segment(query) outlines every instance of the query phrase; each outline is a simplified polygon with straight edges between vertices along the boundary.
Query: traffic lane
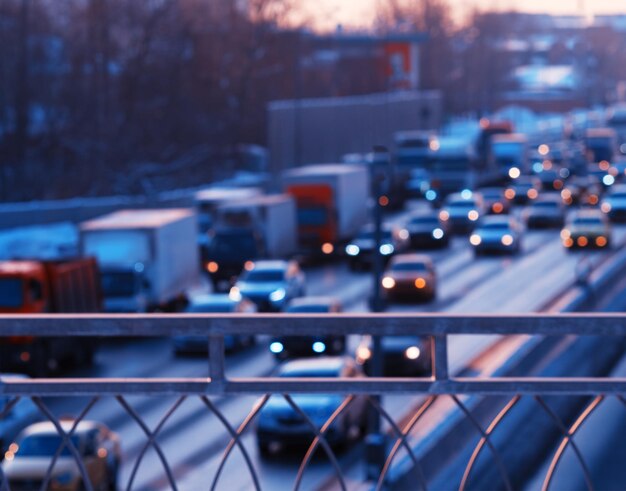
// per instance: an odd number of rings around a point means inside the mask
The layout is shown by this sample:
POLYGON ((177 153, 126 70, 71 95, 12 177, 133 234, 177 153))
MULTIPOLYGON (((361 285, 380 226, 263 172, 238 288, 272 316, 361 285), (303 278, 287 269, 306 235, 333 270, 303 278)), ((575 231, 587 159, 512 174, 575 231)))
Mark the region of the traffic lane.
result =
MULTIPOLYGON (((285 465, 274 465, 273 461, 268 462, 256 455, 254 463, 255 467, 259 469, 259 475, 263 476, 262 480, 270 489, 274 487, 284 485, 285 482, 292 482, 295 477, 299 461, 291 462, 292 468, 285 465)), ((469 335, 453 348, 463 354, 458 357, 458 366, 452 364, 452 369, 456 371, 465 366, 469 361, 475 357, 477 350, 475 346, 484 347, 479 336, 477 342, 469 335)), ((417 404, 420 400, 412 396, 385 398, 385 407, 396 420, 404 416, 407 408, 417 404)), ((233 483, 229 481, 229 485, 233 485, 235 489, 244 489, 247 484, 247 476, 236 473, 235 469, 240 469, 244 463, 239 455, 232 455, 233 461, 225 473, 232 479, 236 476, 241 477, 241 483, 233 483)), ((328 463, 324 465, 316 466, 306 471, 312 483, 322 483, 331 472, 328 463)), ((205 472, 194 472, 183 479, 185 483, 189 482, 192 487, 201 480, 203 475, 217 469, 217 462, 205 472)), ((250 435, 245 441, 247 448, 251 449, 255 448, 254 436, 250 435)), ((534 240, 539 244, 544 243, 547 234, 539 233, 534 240)), ((496 259, 495 264, 498 271, 511 265, 509 261, 503 266, 496 259)), ((478 267, 484 267, 484 261, 477 261, 478 267)), ((482 298, 481 303, 489 302, 489 298, 482 298)), ((285 459, 281 458, 280 462, 285 464, 285 459)), ((496 274, 493 281, 497 281, 498 275, 496 274)), ((490 345, 494 339, 489 339, 490 345)), ((312 490, 317 486, 311 486, 312 490)))
MULTIPOLYGON (((153 415, 148 415, 149 422, 155 424, 164 411, 155 410, 153 415)), ((246 415, 250 406, 244 407, 240 404, 236 404, 233 409, 229 407, 228 412, 230 416, 236 408, 243 408, 246 415)), ((196 424, 191 426, 187 426, 188 430, 191 431, 191 435, 186 439, 193 440, 196 429, 196 424)), ((141 432, 137 432, 138 434, 137 441, 136 445, 140 445, 144 437, 141 432)), ((177 444, 174 444, 175 450, 177 447, 178 451, 174 453, 180 453, 181 446, 177 444)), ((197 408, 191 412, 193 413, 204 410, 201 408, 197 408)), ((184 433, 185 429, 176 433, 177 434, 184 433)), ((152 468, 152 466, 142 466, 142 468, 146 467, 148 468, 152 468)), ((188 447, 185 448, 185 453, 187 453, 188 447)), ((178 410, 183 410, 183 406, 178 410)), ((202 367, 203 370, 206 367, 202 367)), ((186 414, 180 413, 186 416, 186 414)), ((193 454, 192 456, 189 458, 193 458, 193 454)), ((183 463, 185 460, 183 458, 183 463)), ((186 459, 187 461, 190 459, 186 459)))
MULTIPOLYGON (((209 438, 197 441, 197 445, 192 443, 180 444, 179 439, 190 442, 195 439, 198 432, 209 435, 219 434, 219 423, 217 429, 212 427, 204 429, 207 425, 213 425, 218 423, 214 418, 198 417, 197 413, 206 415, 206 408, 194 408, 194 403, 186 403, 177 410, 177 418, 194 419, 195 425, 183 425, 172 422, 176 431, 171 437, 165 440, 164 445, 176 455, 174 462, 177 471, 183 474, 188 467, 190 462, 195 462, 199 455, 206 455, 207 448, 214 449, 219 447, 214 438, 209 438), (180 467, 176 464, 181 461, 180 467)), ((158 479, 162 478, 162 471, 156 460, 142 464, 142 470, 137 483, 146 483, 147 488, 153 487, 158 479), (154 468, 154 474, 150 470, 154 468)), ((249 411, 252 402, 247 398, 242 398, 240 402, 226 408, 229 418, 238 415, 239 420, 243 420, 249 411)), ((131 455, 140 449, 141 442, 146 438, 136 428, 133 433, 132 428, 121 429, 125 434, 130 432, 133 436, 126 447, 127 455, 131 455)), ((153 427, 157 424, 159 418, 167 410, 159 403, 159 409, 150 410, 147 418, 153 427)), ((123 471, 125 478, 132 471, 125 466, 123 471)), ((225 445, 222 437, 220 442, 225 445)), ((150 401, 144 400, 145 405, 150 401)))

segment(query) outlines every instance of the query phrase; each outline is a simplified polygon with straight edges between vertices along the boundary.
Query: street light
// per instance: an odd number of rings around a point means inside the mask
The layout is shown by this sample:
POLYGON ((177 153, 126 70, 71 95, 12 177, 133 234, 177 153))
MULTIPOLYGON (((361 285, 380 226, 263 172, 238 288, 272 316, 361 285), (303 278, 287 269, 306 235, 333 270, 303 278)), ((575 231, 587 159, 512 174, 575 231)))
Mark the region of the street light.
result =
MULTIPOLYGON (((390 157, 387 148, 383 146, 374 146, 373 151, 373 156, 370 166, 373 195, 374 240, 375 242, 373 262, 373 289, 370 304, 371 311, 376 313, 384 311, 384 303, 381 293, 381 280, 383 271, 383 258, 380 251, 382 239, 382 207, 381 198, 387 194, 389 185, 390 157)), ((386 440, 381 430, 380 414, 372 406, 369 416, 369 432, 366 438, 366 479, 372 481, 377 480, 384 465, 386 453, 386 440)), ((381 348, 381 335, 373 335, 372 341, 371 376, 380 378, 383 374, 383 364, 381 348)), ((380 404, 381 400, 380 396, 372 396, 380 404)))

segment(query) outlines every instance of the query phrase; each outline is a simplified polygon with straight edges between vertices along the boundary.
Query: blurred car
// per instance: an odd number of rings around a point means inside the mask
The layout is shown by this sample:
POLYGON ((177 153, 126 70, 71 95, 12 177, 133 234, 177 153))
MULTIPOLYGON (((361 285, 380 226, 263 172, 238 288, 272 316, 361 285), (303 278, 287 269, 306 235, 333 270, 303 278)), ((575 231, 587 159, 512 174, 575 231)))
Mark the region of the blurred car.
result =
MULTIPOLYGON (((362 267, 367 268, 372 266, 374 261, 374 254, 376 245, 374 225, 369 224, 364 227, 355 238, 346 246, 345 251, 349 258, 349 265, 352 270, 356 270, 362 267)), ((394 254, 407 250, 409 246, 409 232, 404 228, 397 225, 383 224, 381 231, 381 240, 379 248, 380 253, 383 257, 385 262, 394 254)))
POLYGON ((615 178, 617 182, 622 182, 626 181, 626 160, 619 160, 621 161, 614 162, 611 167, 609 171, 615 178))
MULTIPOLYGON (((5 451, 8 449, 8 445, 14 441, 19 433, 23 428, 36 421, 41 419, 42 415, 35 404, 28 398, 20 398, 5 414, 4 411, 12 398, 6 396, 0 395, 0 414, 4 414, 0 419, 0 461, 3 459, 5 451)), ((18 374, 0 373, 0 380, 12 380, 17 381, 29 379, 28 375, 18 374)))
POLYGON ((432 261, 428 256, 416 254, 402 254, 394 257, 390 262, 383 275, 381 282, 383 289, 383 294, 387 300, 397 299, 401 298, 406 299, 432 301, 436 296, 437 283, 436 272, 432 261))
POLYGON ((565 220, 565 207, 559 193, 544 193, 538 197, 535 201, 528 206, 524 212, 524 217, 528 228, 562 228, 565 220))
POLYGON ((411 169, 406 184, 407 198, 417 199, 426 198, 428 201, 433 202, 437 199, 437 193, 433 190, 430 189, 431 174, 426 169, 422 168, 417 168, 415 169, 411 169))
POLYGON ((485 210, 482 197, 480 194, 466 190, 460 193, 456 193, 452 194, 447 197, 441 210, 439 216, 441 220, 448 223, 452 233, 466 233, 471 232, 477 223, 480 217, 485 214, 485 210))
POLYGON ((610 172, 611 167, 608 161, 602 161, 598 163, 592 163, 587 166, 587 175, 592 177, 600 184, 606 189, 615 183, 616 179, 610 172))
MULTIPOLYGON (((383 376, 430 376, 432 372, 431 354, 432 344, 432 338, 428 336, 383 336, 381 339, 383 376)), ((373 336, 365 335, 361 340, 356 350, 356 362, 363 366, 366 374, 372 375, 373 336)))
POLYGON ((541 189, 541 182, 537 177, 531 176, 521 176, 512 182, 505 191, 505 197, 510 200, 511 200, 516 204, 525 204, 537 198, 541 189))
POLYGON ((611 243, 611 228, 605 215, 599 209, 584 209, 572 213, 568 218, 566 226, 561 232, 561 237, 563 244, 567 249, 584 248, 609 248, 611 243))
POLYGON ((608 217, 612 222, 622 222, 626 221, 626 185, 616 185, 607 193, 601 203, 601 209, 608 217))
MULTIPOLYGON (((58 491, 85 489, 85 484, 74 456, 57 431, 52 422, 41 422, 29 426, 22 431, 15 442, 10 444, 1 467, 11 489, 15 490, 32 489, 41 489, 48 473, 51 462, 60 447, 60 455, 51 471, 48 489, 58 491)), ((93 489, 117 489, 117 478, 121 457, 119 437, 103 424, 91 421, 80 421, 70 439, 77 451, 84 465, 93 489)), ((74 425, 74 420, 62 420, 60 424, 63 431, 69 433, 74 425)))
MULTIPOLYGON (((194 297, 185 311, 187 313, 231 313, 248 314, 257 312, 256 305, 247 299, 241 298, 232 298, 227 294, 208 294, 194 297)), ((183 335, 174 337, 173 341, 175 354, 208 354, 208 338, 205 336, 183 335)), ((254 344, 255 340, 254 336, 250 335, 224 335, 224 348, 228 351, 234 350, 250 346, 254 344)))
POLYGON ((439 212, 434 211, 424 211, 413 214, 409 219, 405 226, 408 231, 411 249, 412 248, 448 247, 450 238, 448 222, 442 221, 439 217, 439 212))
POLYGON ((540 180, 542 189, 545 191, 560 191, 564 186, 564 180, 555 169, 551 168, 552 169, 543 170, 537 174, 537 178, 540 180))
MULTIPOLYGON (((333 354, 334 355, 342 354, 345 350, 345 344, 346 340, 344 335, 333 335, 329 336, 283 336, 270 339, 270 351, 274 354, 276 358, 283 360, 291 357, 302 356, 308 356, 333 354)), ((340 300, 334 297, 311 296, 293 299, 286 308, 286 313, 325 313, 329 314, 342 312, 342 308, 340 300)))
MULTIPOLYGON (((262 408, 257 418, 256 433, 258 449, 261 455, 269 455, 275 446, 298 445, 310 445, 314 438, 314 433, 308 421, 280 395, 273 395, 262 408)), ((360 367, 350 357, 323 357, 289 361, 280 366, 277 377, 284 378, 360 378, 364 376, 360 367)), ((366 400, 358 395, 332 423, 325 435, 330 445, 344 444, 357 437, 365 431, 366 423, 366 400)), ((345 396, 336 394, 297 394, 292 396, 293 401, 318 429, 324 425, 345 400, 345 396)))
POLYGON ((477 191, 482 195, 487 215, 488 214, 508 214, 510 211, 510 201, 505 197, 505 192, 502 188, 494 187, 482 188, 477 191))
POLYGON ((520 252, 522 239, 522 225, 514 218, 506 216, 489 216, 482 219, 479 225, 474 231, 470 237, 469 241, 474 248, 475 255, 479 255, 488 252, 502 252, 516 254, 520 252))
POLYGON ((255 303, 259 311, 281 311, 294 298, 305 295, 305 276, 297 262, 293 260, 288 261, 282 260, 261 260, 247 265, 236 283, 231 289, 229 294, 234 301, 245 297, 255 303))

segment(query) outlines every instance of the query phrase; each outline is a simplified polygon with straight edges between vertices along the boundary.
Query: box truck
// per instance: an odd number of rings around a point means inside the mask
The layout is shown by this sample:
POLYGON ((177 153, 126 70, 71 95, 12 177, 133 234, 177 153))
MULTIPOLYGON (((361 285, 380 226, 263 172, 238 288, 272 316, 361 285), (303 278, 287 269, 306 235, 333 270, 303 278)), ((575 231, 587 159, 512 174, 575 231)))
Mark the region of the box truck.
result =
POLYGON ((223 205, 217 209, 215 227, 211 234, 204 266, 217 290, 229 287, 243 269, 247 261, 258 259, 275 259, 288 257, 296 253, 297 241, 296 205, 292 196, 284 194, 260 196, 223 205))
POLYGON ((366 222, 369 217, 369 198, 370 186, 368 169, 363 166, 342 164, 318 164, 291 169, 283 173, 282 182, 284 191, 295 198, 297 209, 299 247, 302 252, 314 255, 330 255, 343 249, 341 246, 350 240, 366 222))
POLYGON ((99 263, 104 301, 104 309, 108 312, 126 312, 181 311, 187 303, 187 292, 199 284, 200 267, 198 250, 196 244, 197 224, 195 212, 189 209, 120 210, 119 211, 82 223, 80 227, 80 247, 83 255, 96 257, 99 263))
MULTIPOLYGON (((92 313, 101 311, 102 301, 97 262, 94 258, 80 258, 60 261, 40 261, 34 260, 0 261, 0 314, 92 313)), ((50 337, 14 336, 0 338, 0 371, 14 371, 43 376, 58 369, 64 364, 70 363, 75 364, 90 363, 93 356, 93 339, 57 336, 50 337)))

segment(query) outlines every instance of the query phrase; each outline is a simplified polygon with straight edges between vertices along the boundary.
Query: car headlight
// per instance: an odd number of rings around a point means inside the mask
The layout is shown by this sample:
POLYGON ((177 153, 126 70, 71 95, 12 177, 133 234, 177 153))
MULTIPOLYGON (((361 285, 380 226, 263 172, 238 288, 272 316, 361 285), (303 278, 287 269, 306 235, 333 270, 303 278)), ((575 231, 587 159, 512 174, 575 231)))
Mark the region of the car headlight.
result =
POLYGON ((317 341, 313 343, 312 348, 315 353, 324 353, 326 350, 326 344, 320 341, 317 341))
POLYGON ((482 240, 482 238, 477 234, 472 234, 470 237, 470 242, 473 246, 477 246, 481 244, 482 240))
POLYGON ((229 295, 229 299, 235 302, 241 301, 242 299, 242 295, 238 287, 235 286, 230 289, 229 295))
POLYGON ((433 238, 437 240, 442 239, 444 236, 444 231, 440 228, 435 228, 432 233, 433 238))
POLYGON ((433 190, 428 190, 427 192, 426 190, 425 196, 428 201, 434 201, 437 197, 437 193, 433 190))
POLYGON ((514 240, 513 236, 509 234, 505 234, 501 239, 502 244, 505 246, 510 246, 513 244, 514 240))
POLYGON ((380 253, 385 256, 390 255, 394 252, 394 248, 392 244, 382 244, 379 249, 380 253))
POLYGON ((416 346, 410 346, 405 350, 404 355, 407 359, 412 360, 416 360, 420 357, 421 353, 421 350, 416 346))
POLYGON ((280 288, 270 293, 269 298, 272 302, 279 302, 285 299, 286 293, 286 292, 284 288, 280 288))
POLYGON ((468 219, 472 221, 477 221, 479 218, 479 214, 477 210, 472 210, 468 212, 468 219))
POLYGON ((414 284, 417 289, 423 289, 426 287, 427 283, 425 279, 420 277, 414 281, 414 284))
POLYGON ((371 358, 372 354, 371 349, 366 346, 359 346, 356 351, 356 358, 359 363, 363 363, 371 358))
POLYGON ((346 246, 346 253, 351 256, 356 256, 360 253, 360 249, 357 245, 351 244, 350 244, 346 246))
POLYGON ((612 207, 610 203, 608 202, 604 202, 601 206, 601 211, 605 213, 609 213, 611 211, 612 207))
POLYGON ((270 351, 274 354, 279 354, 283 352, 284 348, 284 347, 283 343, 277 341, 270 343, 270 351))
POLYGON ((390 289, 394 288, 396 283, 394 279, 388 276, 382 279, 382 286, 386 289, 390 289))

